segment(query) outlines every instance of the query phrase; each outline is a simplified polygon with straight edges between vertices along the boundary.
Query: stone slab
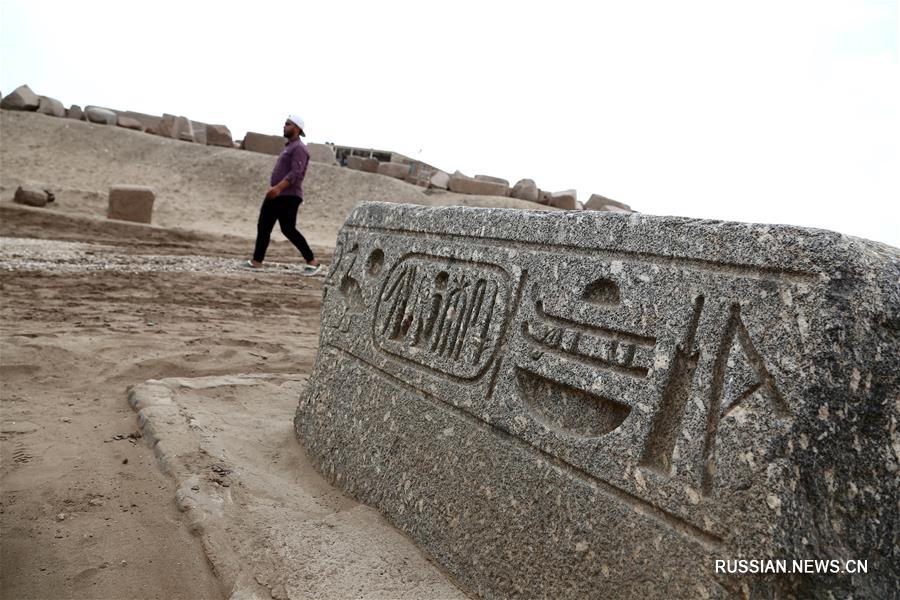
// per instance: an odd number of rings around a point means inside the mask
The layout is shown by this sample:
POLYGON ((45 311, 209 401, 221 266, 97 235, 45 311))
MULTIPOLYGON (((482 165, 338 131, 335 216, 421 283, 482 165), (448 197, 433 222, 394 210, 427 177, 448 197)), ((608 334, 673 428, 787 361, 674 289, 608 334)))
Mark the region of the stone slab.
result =
POLYGON ((152 223, 152 211, 155 198, 154 191, 149 187, 129 185, 110 186, 107 218, 144 223, 152 223))
POLYGON ((31 89, 28 85, 22 85, 9 94, 3 97, 0 101, 0 108, 11 110, 36 111, 40 104, 40 99, 31 89))
POLYGON ((405 180, 410 171, 409 165, 398 163, 379 163, 376 171, 380 174, 403 180, 405 180))
POLYGON ((274 155, 279 155, 284 149, 286 139, 282 136, 267 135, 248 131, 241 143, 241 148, 245 150, 274 155))
POLYGON ((448 184, 448 188, 451 192, 474 195, 497 196, 507 196, 509 191, 509 186, 506 184, 488 181, 484 181, 471 178, 461 174, 455 174, 450 177, 448 184))
POLYGON ((209 145, 233 148, 234 144, 231 133, 227 126, 223 125, 212 125, 206 124, 205 129, 206 134, 205 139, 206 145, 209 145))
POLYGON ((368 203, 352 212, 340 233, 323 296, 319 357, 294 419, 296 433, 321 472, 338 486, 380 510, 450 572, 473 596, 558 598, 893 597, 900 574, 897 531, 900 328, 900 250, 822 230, 600 212, 543 212, 368 203), (767 559, 868 560, 866 575, 716 573, 716 560, 767 559))
POLYGON ((71 119, 80 120, 84 120, 84 113, 81 107, 73 104, 67 111, 66 116, 71 119))

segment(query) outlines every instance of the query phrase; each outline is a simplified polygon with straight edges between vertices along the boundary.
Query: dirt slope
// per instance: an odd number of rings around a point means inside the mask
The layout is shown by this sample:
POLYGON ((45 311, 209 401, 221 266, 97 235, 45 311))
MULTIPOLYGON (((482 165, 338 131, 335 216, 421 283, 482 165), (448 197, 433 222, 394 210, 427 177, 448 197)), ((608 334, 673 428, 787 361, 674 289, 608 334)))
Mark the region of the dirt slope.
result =
MULTIPOLYGON (((37 114, 0 110, 0 199, 10 200, 18 183, 29 180, 46 184, 58 196, 53 210, 105 217, 108 188, 116 184, 147 185, 156 191, 153 221, 155 225, 247 237, 254 236, 260 201, 267 188, 275 157, 241 150, 198 145, 119 128, 37 114)), ((306 180, 299 227, 312 245, 332 246, 344 218, 362 200, 434 205, 459 205, 541 209, 541 205, 510 198, 469 196, 447 193, 430 196, 423 189, 392 178, 319 163, 311 163, 306 180)), ((281 239, 279 231, 272 239, 281 239)))

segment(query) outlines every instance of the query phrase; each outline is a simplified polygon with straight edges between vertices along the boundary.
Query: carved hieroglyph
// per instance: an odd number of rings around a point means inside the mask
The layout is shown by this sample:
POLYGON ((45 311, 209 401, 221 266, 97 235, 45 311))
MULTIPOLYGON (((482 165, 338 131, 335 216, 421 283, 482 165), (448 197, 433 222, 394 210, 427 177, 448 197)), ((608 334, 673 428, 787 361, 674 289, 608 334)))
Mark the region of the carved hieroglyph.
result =
POLYGON ((297 434, 323 472, 344 489, 376 507, 426 549, 471 592, 488 597, 720 597, 742 593, 815 593, 827 589, 864 594, 887 590, 897 578, 897 474, 898 261, 896 249, 823 231, 633 215, 419 207, 370 203, 352 212, 341 232, 325 290, 319 355, 295 421, 297 434), (868 576, 776 574, 745 576, 716 572, 715 559, 818 558, 869 560, 868 576))

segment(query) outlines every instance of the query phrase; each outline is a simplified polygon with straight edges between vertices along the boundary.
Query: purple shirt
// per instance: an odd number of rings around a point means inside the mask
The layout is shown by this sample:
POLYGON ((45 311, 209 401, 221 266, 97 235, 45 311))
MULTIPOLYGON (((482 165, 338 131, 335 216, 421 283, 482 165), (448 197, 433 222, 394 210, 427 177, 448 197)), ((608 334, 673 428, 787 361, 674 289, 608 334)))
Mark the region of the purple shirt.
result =
POLYGON ((302 182, 305 176, 309 159, 309 153, 307 147, 298 139, 287 143, 284 149, 279 156, 272 173, 270 186, 275 186, 283 180, 288 179, 289 185, 281 194, 292 196, 302 197, 302 182))

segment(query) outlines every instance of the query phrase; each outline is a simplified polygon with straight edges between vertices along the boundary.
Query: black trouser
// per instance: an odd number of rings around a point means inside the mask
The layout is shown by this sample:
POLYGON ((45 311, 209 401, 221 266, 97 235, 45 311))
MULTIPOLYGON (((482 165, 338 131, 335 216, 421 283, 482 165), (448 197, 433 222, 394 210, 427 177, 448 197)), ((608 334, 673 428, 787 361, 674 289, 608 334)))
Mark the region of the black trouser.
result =
POLYGON ((253 258, 257 262, 263 262, 270 239, 270 235, 276 221, 280 224, 281 231, 297 248, 307 262, 314 260, 314 255, 302 234, 296 229, 296 220, 298 211, 302 198, 295 196, 278 196, 274 198, 266 198, 261 207, 257 229, 257 236, 253 258))

